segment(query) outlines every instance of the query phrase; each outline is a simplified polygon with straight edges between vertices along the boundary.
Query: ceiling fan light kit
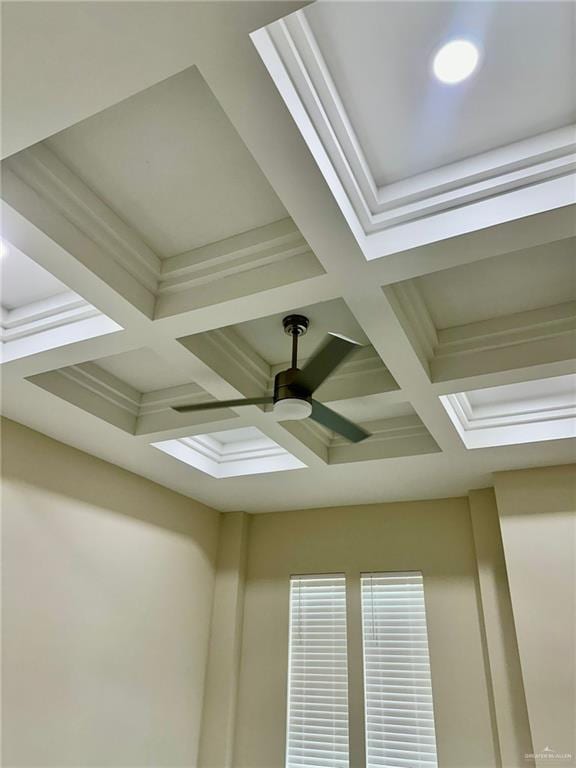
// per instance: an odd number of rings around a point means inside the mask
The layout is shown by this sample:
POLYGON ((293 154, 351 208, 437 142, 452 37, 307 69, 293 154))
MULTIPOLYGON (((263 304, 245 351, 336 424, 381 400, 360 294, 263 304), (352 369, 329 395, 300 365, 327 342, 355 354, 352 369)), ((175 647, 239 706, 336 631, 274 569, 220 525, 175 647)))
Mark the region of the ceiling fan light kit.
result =
POLYGON ((360 344, 340 335, 329 334, 323 343, 302 369, 298 369, 298 341, 309 329, 309 319, 303 315, 292 314, 285 317, 282 322, 285 333, 292 338, 291 367, 275 375, 273 396, 211 402, 200 404, 173 406, 173 410, 182 413, 242 406, 271 404, 275 415, 279 421, 290 420, 302 420, 309 417, 325 427, 341 435, 352 442, 359 442, 369 437, 369 433, 326 406, 313 399, 313 393, 360 344))
POLYGON ((302 420, 311 416, 313 409, 311 402, 298 398, 289 397, 276 401, 273 406, 273 411, 279 421, 296 420, 302 420))

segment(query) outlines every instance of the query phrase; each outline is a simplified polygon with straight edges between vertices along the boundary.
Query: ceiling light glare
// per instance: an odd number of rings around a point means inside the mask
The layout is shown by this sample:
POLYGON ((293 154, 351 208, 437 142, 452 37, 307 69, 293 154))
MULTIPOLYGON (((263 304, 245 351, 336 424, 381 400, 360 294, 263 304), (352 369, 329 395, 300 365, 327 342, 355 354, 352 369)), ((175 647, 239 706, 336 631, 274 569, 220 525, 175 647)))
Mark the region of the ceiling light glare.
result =
POLYGON ((8 247, 6 243, 2 240, 0 240, 0 258, 5 258, 8 254, 8 247))
POLYGON ((479 52, 476 46, 468 40, 458 39, 449 42, 442 46, 436 54, 433 61, 433 70, 434 74, 439 81, 448 84, 457 84, 468 78, 476 70, 479 60, 479 52))

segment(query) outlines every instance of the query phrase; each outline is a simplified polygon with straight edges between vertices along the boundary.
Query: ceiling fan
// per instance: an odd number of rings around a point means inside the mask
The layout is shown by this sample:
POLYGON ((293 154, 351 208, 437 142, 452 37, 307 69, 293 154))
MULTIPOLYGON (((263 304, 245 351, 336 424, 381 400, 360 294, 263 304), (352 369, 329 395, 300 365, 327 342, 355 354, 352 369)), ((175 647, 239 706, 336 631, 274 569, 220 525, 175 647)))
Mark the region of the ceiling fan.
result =
POLYGON ((303 315, 293 314, 283 318, 284 332, 292 337, 292 355, 290 368, 275 375, 273 396, 269 396, 172 406, 173 410, 181 413, 253 405, 273 404, 273 410, 279 420, 301 420, 309 417, 325 427, 341 435, 352 442, 359 442, 370 436, 368 432, 319 402, 312 397, 316 389, 328 378, 350 353, 360 346, 356 342, 335 334, 329 334, 314 355, 301 370, 297 368, 298 346, 298 339, 308 331, 309 319, 303 315))

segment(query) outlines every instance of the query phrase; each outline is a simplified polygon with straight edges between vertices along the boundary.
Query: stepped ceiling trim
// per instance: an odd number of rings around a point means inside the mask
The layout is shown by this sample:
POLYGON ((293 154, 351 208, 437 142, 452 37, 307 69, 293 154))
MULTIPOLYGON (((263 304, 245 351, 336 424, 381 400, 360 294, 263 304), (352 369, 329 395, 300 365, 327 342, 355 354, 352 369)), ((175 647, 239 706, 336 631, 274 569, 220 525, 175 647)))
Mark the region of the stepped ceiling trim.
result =
POLYGON ((122 220, 120 212, 116 212, 67 167, 46 144, 40 143, 2 162, 3 199, 26 217, 37 217, 36 211, 41 207, 46 231, 100 277, 113 285, 139 309, 149 316, 163 317, 324 275, 325 271, 291 219, 287 218, 163 260, 146 244, 140 234, 122 220))
MULTIPOLYGON (((304 468, 305 464, 286 450, 262 433, 253 428, 248 438, 224 444, 217 438, 223 433, 197 435, 176 440, 159 441, 151 445, 178 459, 216 478, 220 478, 276 472, 304 468)), ((236 430, 230 430, 228 434, 233 435, 236 430)))
POLYGON ((439 330, 435 328, 433 321, 415 281, 407 281, 383 289, 394 305, 404 329, 418 353, 422 364, 433 382, 440 382, 477 375, 478 373, 541 365, 547 363, 572 361, 576 345, 576 302, 568 302, 500 317, 439 330))
MULTIPOLYGON (((160 259, 128 225, 82 181, 44 144, 38 144, 6 160, 3 165, 39 196, 52 208, 83 233, 106 254, 125 270, 146 289, 152 293, 156 292, 161 263, 160 259)), ((10 185, 5 199, 10 203, 10 185)))
POLYGON ((0 321, 0 362, 4 363, 61 346, 121 330, 121 326, 72 291, 69 291, 19 307, 8 310, 2 307, 0 321))
POLYGON ((469 449, 571 438, 576 437, 576 404, 573 399, 576 388, 576 374, 540 381, 541 392, 528 398, 524 394, 522 385, 512 384, 492 389, 506 392, 506 403, 499 408, 490 410, 474 404, 473 397, 476 392, 462 392, 441 396, 440 399, 466 447, 469 449), (562 389, 558 390, 557 383, 563 384, 562 389))
POLYGON ((220 424, 224 420, 236 418, 234 412, 228 409, 214 412, 191 414, 184 419, 173 411, 171 406, 198 401, 209 401, 213 399, 209 394, 196 384, 188 384, 147 393, 141 393, 136 389, 102 368, 95 362, 89 362, 30 377, 30 381, 75 405, 134 435, 157 433, 176 428, 190 429, 190 425, 220 424))
POLYGON ((388 185, 378 187, 307 19, 303 9, 251 34, 252 40, 312 153, 367 259, 378 258, 397 251, 436 241, 575 202, 576 140, 573 126, 562 128, 388 185))

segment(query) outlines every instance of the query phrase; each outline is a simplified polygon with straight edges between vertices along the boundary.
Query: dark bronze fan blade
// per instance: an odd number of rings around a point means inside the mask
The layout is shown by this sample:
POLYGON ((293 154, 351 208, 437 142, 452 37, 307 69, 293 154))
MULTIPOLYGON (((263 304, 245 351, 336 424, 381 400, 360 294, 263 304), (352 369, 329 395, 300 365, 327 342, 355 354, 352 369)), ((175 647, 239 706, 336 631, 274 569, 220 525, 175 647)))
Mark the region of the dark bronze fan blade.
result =
POLYGON ((222 401, 212 401, 204 403, 196 403, 188 405, 172 406, 172 409, 180 413, 185 413, 197 411, 223 409, 231 407, 236 407, 248 405, 254 405, 271 404, 274 399, 270 396, 265 397, 260 397, 222 401))
POLYGON ((354 341, 335 335, 330 334, 320 348, 295 377, 293 386, 302 389, 308 394, 312 394, 324 381, 345 359, 350 353, 360 346, 354 341))
POLYGON ((343 417, 339 414, 315 400, 312 400, 313 411, 310 417, 318 423, 339 434, 351 441, 355 443, 360 442, 369 437, 370 433, 343 417))

